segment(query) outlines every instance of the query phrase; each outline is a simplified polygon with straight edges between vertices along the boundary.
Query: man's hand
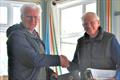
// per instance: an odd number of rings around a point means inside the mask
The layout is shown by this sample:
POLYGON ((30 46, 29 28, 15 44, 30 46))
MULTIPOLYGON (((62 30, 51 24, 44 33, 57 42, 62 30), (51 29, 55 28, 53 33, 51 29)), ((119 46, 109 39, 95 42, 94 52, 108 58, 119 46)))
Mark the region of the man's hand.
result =
POLYGON ((63 55, 60 55, 60 62, 62 67, 67 67, 65 68, 69 67, 69 60, 67 59, 68 58, 63 55))

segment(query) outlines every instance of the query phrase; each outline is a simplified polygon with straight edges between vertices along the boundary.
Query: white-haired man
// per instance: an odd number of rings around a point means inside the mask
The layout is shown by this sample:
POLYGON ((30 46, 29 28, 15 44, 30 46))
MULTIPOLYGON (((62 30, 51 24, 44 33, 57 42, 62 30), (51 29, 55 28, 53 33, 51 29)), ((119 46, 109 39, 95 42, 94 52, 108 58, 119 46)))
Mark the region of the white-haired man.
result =
POLYGON ((120 80, 120 46, 115 36, 111 33, 110 33, 103 31, 101 26, 100 25, 99 17, 94 13, 92 12, 88 12, 86 13, 82 16, 83 27, 85 31, 85 32, 84 36, 78 39, 78 43, 76 49, 74 57, 71 63, 70 62, 70 67, 68 69, 71 71, 77 70, 81 72, 81 80, 86 80, 85 77, 84 73, 87 68, 91 68, 104 69, 108 69, 106 70, 111 69, 109 70, 113 69, 117 70, 115 78, 114 77, 110 79, 107 80, 115 80, 116 77, 116 80, 120 80))
POLYGON ((21 20, 22 20, 20 24, 17 24, 12 26, 7 29, 7 34, 8 38, 7 42, 8 56, 8 68, 9 80, 49 80, 50 78, 54 73, 49 67, 50 66, 58 66, 67 67, 69 64, 69 62, 65 56, 61 55, 60 56, 56 55, 45 55, 44 46, 44 45, 38 34, 35 29, 36 26, 39 20, 40 16, 40 9, 37 5, 33 4, 24 4, 21 9, 21 20))

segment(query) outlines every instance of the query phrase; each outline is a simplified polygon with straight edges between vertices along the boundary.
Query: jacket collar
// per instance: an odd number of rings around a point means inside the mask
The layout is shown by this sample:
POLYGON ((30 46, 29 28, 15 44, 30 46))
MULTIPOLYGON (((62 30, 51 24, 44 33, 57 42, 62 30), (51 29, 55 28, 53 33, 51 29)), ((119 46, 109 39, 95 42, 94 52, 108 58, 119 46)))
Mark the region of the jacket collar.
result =
POLYGON ((30 32, 21 22, 20 24, 21 28, 20 29, 27 35, 33 38, 39 38, 39 36, 37 32, 36 31, 35 29, 33 32, 30 32))

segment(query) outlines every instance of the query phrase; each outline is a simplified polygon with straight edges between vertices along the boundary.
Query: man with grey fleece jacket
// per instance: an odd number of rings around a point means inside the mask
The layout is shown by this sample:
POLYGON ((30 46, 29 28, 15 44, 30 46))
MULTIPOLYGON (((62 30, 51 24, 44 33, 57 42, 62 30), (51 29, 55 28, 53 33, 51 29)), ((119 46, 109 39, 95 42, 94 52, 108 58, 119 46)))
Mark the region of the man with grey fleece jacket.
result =
POLYGON ((67 67, 69 64, 69 62, 65 56, 61 55, 46 55, 45 52, 44 44, 43 43, 35 29, 36 26, 38 22, 40 16, 39 15, 40 11, 39 7, 38 7, 34 4, 24 4, 21 9, 21 16, 22 22, 19 24, 14 25, 8 28, 7 31, 7 35, 8 39, 7 41, 8 59, 8 72, 9 80, 50 80, 51 75, 56 77, 56 74, 48 67, 53 66, 58 66, 67 67))

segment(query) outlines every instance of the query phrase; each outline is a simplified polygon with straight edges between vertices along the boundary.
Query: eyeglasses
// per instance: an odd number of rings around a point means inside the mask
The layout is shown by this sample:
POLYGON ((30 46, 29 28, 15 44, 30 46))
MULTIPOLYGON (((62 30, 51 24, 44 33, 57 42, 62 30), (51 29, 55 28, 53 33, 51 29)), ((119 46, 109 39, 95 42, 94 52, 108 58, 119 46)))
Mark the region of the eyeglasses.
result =
POLYGON ((90 25, 94 25, 97 20, 93 20, 95 21, 91 21, 83 23, 83 26, 88 26, 90 23, 90 25))
POLYGON ((34 19, 37 20, 39 19, 39 16, 22 16, 30 20, 34 19))

